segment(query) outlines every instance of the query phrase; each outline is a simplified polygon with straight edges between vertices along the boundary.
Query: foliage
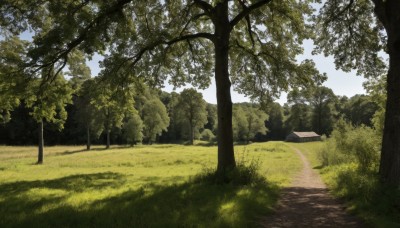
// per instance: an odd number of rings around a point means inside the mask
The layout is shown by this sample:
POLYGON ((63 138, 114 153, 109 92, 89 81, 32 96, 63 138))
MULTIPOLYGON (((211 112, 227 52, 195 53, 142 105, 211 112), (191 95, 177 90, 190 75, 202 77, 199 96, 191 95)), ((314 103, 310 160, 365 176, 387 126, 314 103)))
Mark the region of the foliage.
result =
POLYGON ((166 131, 170 120, 168 116, 167 111, 163 103, 157 98, 152 98, 143 105, 143 109, 141 111, 142 118, 144 125, 144 130, 143 132, 147 142, 151 143, 155 142, 157 135, 161 135, 162 131, 166 131))
POLYGON ((201 93, 197 92, 195 89, 191 88, 192 89, 185 89, 180 93, 178 101, 175 108, 178 113, 176 113, 177 120, 181 125, 183 127, 183 131, 187 134, 192 145, 197 132, 198 135, 199 129, 204 128, 204 126, 207 122, 207 116, 206 103, 203 98, 201 93))
POLYGON ((355 127, 343 120, 339 120, 334 131, 332 132, 332 136, 328 141, 326 147, 320 153, 322 165, 332 165, 352 162, 356 162, 360 170, 364 172, 371 170, 377 170, 379 161, 380 139, 374 131, 374 130, 368 127, 364 126, 355 127))
MULTIPOLYGON (((132 226, 139 227, 146 226, 155 227, 198 226, 211 227, 218 226, 241 227, 257 226, 258 217, 271 213, 271 208, 277 203, 280 187, 289 184, 293 175, 301 169, 301 163, 284 143, 256 143, 246 147, 246 161, 259 160, 259 173, 264 181, 257 184, 237 185, 226 184, 222 185, 211 184, 203 181, 195 181, 195 176, 202 172, 204 166, 215 166, 216 162, 214 158, 217 148, 211 147, 172 145, 168 144, 148 146, 138 146, 133 148, 117 147, 107 150, 95 146, 92 151, 86 152, 82 146, 59 147, 47 147, 49 165, 39 166, 31 165, 33 147, 0 147, 0 227, 19 226, 43 227, 54 226, 94 226, 98 227, 109 226, 132 226), (282 162, 288 165, 282 166, 282 162)), ((237 151, 244 151, 243 147, 238 147, 237 151)))
POLYGON ((210 142, 215 140, 215 136, 211 130, 209 129, 204 129, 201 133, 201 137, 200 139, 205 141, 209 141, 210 142))
POLYGON ((26 51, 27 42, 21 40, 16 37, 12 37, 7 39, 0 41, 0 107, 0 121, 4 123, 8 122, 11 118, 10 113, 12 110, 20 104, 21 99, 23 99, 24 90, 26 89, 26 83, 24 79, 24 73, 19 69, 24 63, 24 55, 26 51))
POLYGON ((29 88, 27 88, 28 94, 25 100, 27 107, 32 108, 32 112, 30 113, 37 123, 41 123, 39 122, 46 121, 57 125, 58 129, 62 130, 68 114, 65 109, 66 105, 72 102, 72 90, 69 83, 60 75, 51 83, 46 83, 42 79, 37 79, 31 83, 29 88))
POLYGON ((130 144, 132 146, 138 142, 142 142, 143 138, 143 122, 138 114, 135 113, 130 116, 129 116, 128 120, 124 123, 123 128, 126 139, 128 144, 130 144))
POLYGON ((241 141, 248 142, 255 137, 256 133, 267 134, 267 129, 265 126, 265 122, 268 118, 267 114, 257 108, 250 105, 245 105, 247 104, 241 105, 234 105, 233 114, 233 125, 234 139, 237 141, 241 141))

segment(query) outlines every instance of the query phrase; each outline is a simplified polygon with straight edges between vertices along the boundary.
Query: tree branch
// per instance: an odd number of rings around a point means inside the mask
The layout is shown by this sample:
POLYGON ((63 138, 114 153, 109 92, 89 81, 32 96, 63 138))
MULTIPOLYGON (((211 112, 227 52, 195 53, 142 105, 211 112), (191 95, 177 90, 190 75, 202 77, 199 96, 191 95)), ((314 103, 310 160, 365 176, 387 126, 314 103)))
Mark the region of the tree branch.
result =
POLYGON ((211 16, 213 9, 213 7, 208 3, 202 0, 193 0, 195 5, 196 5, 204 11, 204 13, 205 13, 209 16, 211 16))
POLYGON ((271 2, 273 0, 261 0, 251 5, 246 8, 243 9, 230 23, 231 29, 241 20, 247 16, 253 11, 271 2))

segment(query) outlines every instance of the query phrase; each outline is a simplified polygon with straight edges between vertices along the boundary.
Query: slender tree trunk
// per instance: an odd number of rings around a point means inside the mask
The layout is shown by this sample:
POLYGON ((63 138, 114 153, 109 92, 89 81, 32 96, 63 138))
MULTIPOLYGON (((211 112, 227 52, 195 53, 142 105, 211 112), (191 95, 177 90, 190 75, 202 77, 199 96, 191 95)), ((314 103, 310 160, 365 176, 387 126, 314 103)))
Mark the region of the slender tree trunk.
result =
POLYGON ((190 144, 193 145, 194 143, 194 129, 192 121, 190 124, 190 144))
POLYGON ((43 128, 43 119, 39 122, 38 135, 39 139, 38 146, 38 159, 37 164, 41 164, 43 163, 44 149, 44 145, 43 128))
POLYGON ((218 172, 224 172, 227 170, 235 168, 236 164, 235 161, 233 143, 232 120, 232 103, 230 91, 231 85, 228 68, 229 64, 229 49, 230 29, 228 13, 228 2, 224 1, 223 3, 218 3, 214 10, 216 14, 214 20, 216 38, 214 42, 215 48, 215 76, 217 95, 218 125, 218 164, 217 168, 218 172))
POLYGON ((106 144, 106 149, 109 149, 110 147, 110 131, 108 128, 106 132, 106 139, 107 137, 106 141, 107 139, 106 144))
POLYGON ((400 16, 400 2, 396 1, 390 1, 392 4, 387 6, 388 10, 386 11, 388 20, 386 26, 388 37, 389 69, 387 77, 387 97, 385 118, 381 156, 380 167, 379 171, 381 180, 386 183, 397 186, 400 186, 400 16))
POLYGON ((91 149, 91 145, 90 132, 90 128, 91 127, 87 126, 87 142, 86 147, 87 145, 87 150, 90 150, 91 149))

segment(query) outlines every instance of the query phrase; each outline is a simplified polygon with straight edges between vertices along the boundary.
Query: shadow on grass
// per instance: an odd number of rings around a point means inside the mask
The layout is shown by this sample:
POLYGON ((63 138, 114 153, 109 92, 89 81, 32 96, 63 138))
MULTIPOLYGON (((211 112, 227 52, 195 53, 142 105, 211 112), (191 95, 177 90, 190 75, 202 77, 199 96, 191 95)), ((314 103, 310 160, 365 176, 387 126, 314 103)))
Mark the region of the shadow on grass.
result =
POLYGON ((67 203, 65 198, 48 195, 38 202, 24 193, 31 188, 61 188, 75 191, 75 187, 71 187, 72 182, 78 186, 78 191, 88 191, 92 188, 102 188, 99 184, 90 182, 98 182, 95 178, 105 178, 107 186, 112 185, 117 188, 124 178, 119 175, 110 174, 80 175, 76 177, 68 177, 50 181, 18 182, 0 186, 2 200, 0 200, 0 227, 7 227, 195 227, 240 227, 257 226, 259 216, 270 212, 278 197, 278 186, 265 182, 247 186, 237 186, 229 184, 217 185, 205 182, 191 180, 185 183, 167 186, 154 184, 150 184, 138 189, 126 191, 119 195, 110 196, 97 201, 92 201, 78 207, 67 203), (82 184, 81 178, 92 180, 82 184), (14 195, 12 198, 4 197, 8 194, 14 195))
POLYGON ((127 146, 120 146, 116 147, 113 147, 108 149, 106 148, 94 148, 90 150, 85 149, 69 151, 70 150, 67 150, 59 154, 60 155, 72 155, 78 153, 89 153, 95 151, 100 151, 115 150, 122 149, 133 148, 135 147, 127 146))
POLYGON ((400 227, 400 189, 397 187, 383 185, 379 180, 377 172, 367 171, 363 171, 356 169, 347 168, 336 171, 336 175, 335 184, 333 188, 334 193, 341 197, 352 205, 357 213, 359 214, 371 224, 375 227, 400 227))
POLYGON ((325 165, 321 165, 313 167, 313 169, 318 169, 319 170, 325 167, 323 166, 325 165))

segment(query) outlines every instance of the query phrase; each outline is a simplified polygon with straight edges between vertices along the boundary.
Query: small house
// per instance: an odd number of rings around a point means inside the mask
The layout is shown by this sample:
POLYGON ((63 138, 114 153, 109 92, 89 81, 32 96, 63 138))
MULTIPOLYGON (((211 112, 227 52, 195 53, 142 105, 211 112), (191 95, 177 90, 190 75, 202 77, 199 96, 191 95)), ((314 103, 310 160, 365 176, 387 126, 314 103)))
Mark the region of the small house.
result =
POLYGON ((287 136, 285 141, 290 142, 306 142, 317 141, 321 141, 321 136, 317 134, 314 132, 292 132, 287 136))

